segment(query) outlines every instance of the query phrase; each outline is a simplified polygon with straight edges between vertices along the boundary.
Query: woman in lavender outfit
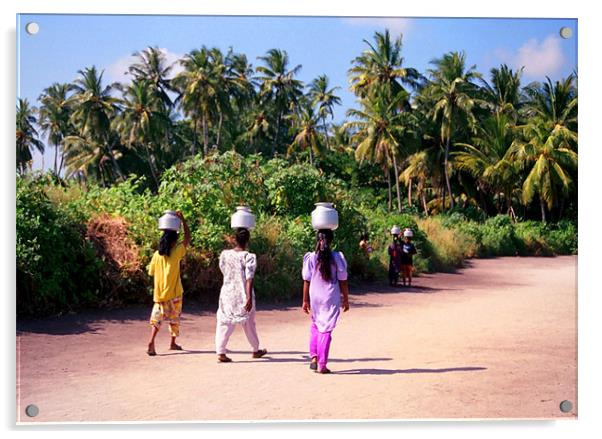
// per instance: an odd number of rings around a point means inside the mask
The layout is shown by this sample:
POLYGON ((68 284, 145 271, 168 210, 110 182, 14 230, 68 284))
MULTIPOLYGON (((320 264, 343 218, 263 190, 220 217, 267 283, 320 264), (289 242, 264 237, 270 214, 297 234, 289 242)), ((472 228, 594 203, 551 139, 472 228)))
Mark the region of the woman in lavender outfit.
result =
POLYGON ((331 334, 335 327, 340 314, 340 307, 345 312, 349 310, 347 272, 347 264, 343 254, 337 251, 331 251, 331 245, 333 238, 333 230, 323 229, 318 231, 315 251, 305 254, 303 262, 302 276, 304 281, 303 294, 303 311, 308 314, 311 312, 312 325, 311 325, 309 349, 311 360, 310 369, 323 374, 330 373, 330 369, 326 368, 331 340, 331 334))

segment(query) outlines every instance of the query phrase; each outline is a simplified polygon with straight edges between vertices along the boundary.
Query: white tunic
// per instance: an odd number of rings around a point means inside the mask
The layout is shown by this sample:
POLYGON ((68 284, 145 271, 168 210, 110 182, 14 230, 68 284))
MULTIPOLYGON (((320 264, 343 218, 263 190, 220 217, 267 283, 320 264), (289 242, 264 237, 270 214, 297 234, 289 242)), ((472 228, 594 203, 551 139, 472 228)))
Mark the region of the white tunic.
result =
POLYGON ((252 290, 252 309, 248 313, 244 308, 247 301, 246 296, 246 281, 254 277, 257 264, 256 255, 247 251, 224 250, 220 255, 219 264, 220 269, 223 275, 223 284, 220 292, 219 303, 217 314, 217 318, 219 322, 231 324, 243 323, 248 319, 255 308, 255 294, 252 290))

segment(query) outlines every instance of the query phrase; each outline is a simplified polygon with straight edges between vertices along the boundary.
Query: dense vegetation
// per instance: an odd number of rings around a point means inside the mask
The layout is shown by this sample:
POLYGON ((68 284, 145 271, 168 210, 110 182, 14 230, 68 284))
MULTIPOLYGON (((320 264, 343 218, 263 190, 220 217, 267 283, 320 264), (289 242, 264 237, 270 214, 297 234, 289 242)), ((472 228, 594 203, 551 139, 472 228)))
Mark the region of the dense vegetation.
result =
POLYGON ((149 300, 149 282, 143 270, 157 242, 156 218, 166 209, 180 209, 189 220, 194 239, 182 273, 189 296, 214 300, 221 281, 215 258, 229 242, 229 216, 237 204, 248 203, 259 216, 251 247, 260 257, 256 291, 262 300, 283 300, 298 294, 301 256, 314 246, 309 214, 315 201, 334 201, 342 221, 336 234, 338 247, 346 253, 354 280, 383 277, 389 228, 393 224, 416 229, 417 270, 448 270, 461 265, 465 257, 527 254, 548 255, 577 253, 577 92, 575 76, 554 82, 521 84, 521 73, 503 65, 492 70, 489 82, 465 62, 464 53, 448 53, 432 61, 432 68, 424 74, 402 64, 401 39, 376 32, 366 51, 350 62, 349 81, 358 103, 340 126, 332 123, 333 108, 341 102, 325 75, 305 86, 297 77, 300 66, 291 67, 286 51, 271 49, 254 69, 243 54, 204 47, 190 52, 180 62, 183 71, 173 76, 160 49, 149 48, 137 54, 138 61, 130 67, 131 83, 104 85, 102 73, 92 67, 81 70, 73 84, 53 84, 41 94, 39 109, 20 99, 17 108, 17 293, 19 314, 46 314, 89 306, 149 300), (31 172, 32 149, 55 148, 52 171, 45 174, 31 172), (369 261, 359 253, 359 235, 367 230, 377 251, 369 261))

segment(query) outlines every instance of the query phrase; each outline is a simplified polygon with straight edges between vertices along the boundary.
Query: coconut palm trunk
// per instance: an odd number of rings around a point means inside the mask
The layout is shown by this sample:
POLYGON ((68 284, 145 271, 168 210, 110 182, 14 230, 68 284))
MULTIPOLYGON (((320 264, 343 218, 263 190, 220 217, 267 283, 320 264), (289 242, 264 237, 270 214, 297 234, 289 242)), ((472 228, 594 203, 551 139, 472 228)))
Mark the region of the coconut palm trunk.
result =
POLYGON ((276 127, 276 131, 273 144, 272 145, 271 157, 273 158, 275 155, 279 138, 279 134, 282 116, 281 110, 278 114, 276 127))
POLYGON ((325 136, 326 146, 329 151, 330 149, 329 140, 327 126, 325 117, 322 118, 323 123, 323 127, 325 136))
POLYGON ((58 174, 58 153, 59 145, 58 143, 54 145, 54 172, 57 176, 58 174))
POLYGON ((159 187, 159 181, 155 164, 154 158, 151 152, 149 145, 145 142, 144 145, 150 170, 154 180, 157 190, 159 187))
POLYGON ((397 198, 398 210, 401 214, 402 209, 401 206, 401 195, 398 171, 397 165, 396 158, 395 154, 392 155, 393 161, 395 180, 397 198))
MULTIPOLYGON (((444 171, 446 183, 447 190, 449 194, 450 200, 450 209, 454 209, 454 201, 453 197, 448 169, 449 155, 450 145, 451 131, 451 127, 448 135, 446 143, 444 162, 444 171)), ((445 203, 445 195, 444 197, 444 205, 445 203)))
POLYGON ((387 168, 385 172, 386 172, 387 176, 388 188, 388 211, 390 212, 392 209, 392 190, 391 183, 390 170, 387 168))
POLYGON ((542 198, 540 194, 540 205, 542 218, 542 222, 545 223, 546 223, 546 217, 545 206, 543 198, 542 198))
POLYGON ((408 183, 408 204, 411 209, 412 206, 412 178, 409 178, 408 183))
POLYGON ((421 189, 420 192, 420 197, 422 201, 424 211, 426 216, 430 215, 429 214, 427 205, 426 198, 424 190, 421 189))
POLYGON ((61 152, 61 158, 58 170, 58 171, 59 176, 62 171, 64 164, 65 156, 65 152, 64 147, 63 150, 61 152))
MULTIPOLYGON (((223 112, 220 110, 219 114, 218 127, 216 138, 216 145, 219 150, 222 129, 223 123, 223 112)), ((234 142, 233 144, 233 151, 234 149, 234 142)))
POLYGON ((125 180, 125 178, 123 173, 113 153, 109 149, 108 153, 109 155, 114 168, 120 180, 125 180))
POLYGON ((204 114, 202 118, 203 138, 203 149, 205 158, 208 155, 209 151, 209 140, 208 127, 208 123, 206 115, 204 114))

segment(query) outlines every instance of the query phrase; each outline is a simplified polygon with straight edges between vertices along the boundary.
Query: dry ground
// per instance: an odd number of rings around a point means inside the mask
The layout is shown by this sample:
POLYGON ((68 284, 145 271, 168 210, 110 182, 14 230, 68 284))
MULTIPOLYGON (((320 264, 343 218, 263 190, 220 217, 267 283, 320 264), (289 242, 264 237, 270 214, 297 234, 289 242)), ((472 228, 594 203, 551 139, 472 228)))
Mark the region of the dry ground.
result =
POLYGON ((333 375, 321 375, 310 372, 306 354, 310 320, 297 308, 260 308, 257 317, 259 337, 270 353, 263 359, 252 359, 241 327, 237 328, 230 342, 232 364, 217 364, 214 352, 214 312, 185 302, 180 341, 186 351, 166 351, 169 337, 165 327, 157 338, 158 356, 151 358, 145 354, 150 306, 108 312, 102 311, 52 319, 17 322, 17 369, 18 422, 53 421, 235 420, 425 418, 537 418, 576 417, 577 367, 576 285, 577 257, 549 258, 502 258, 470 261, 468 267, 456 273, 427 275, 415 279, 415 289, 396 289, 375 285, 353 290, 350 312, 344 314, 333 334, 330 363, 333 375), (36 404, 41 411, 34 419, 23 415, 27 404, 36 404), (559 403, 567 398, 575 404, 571 413, 560 413, 559 403))

